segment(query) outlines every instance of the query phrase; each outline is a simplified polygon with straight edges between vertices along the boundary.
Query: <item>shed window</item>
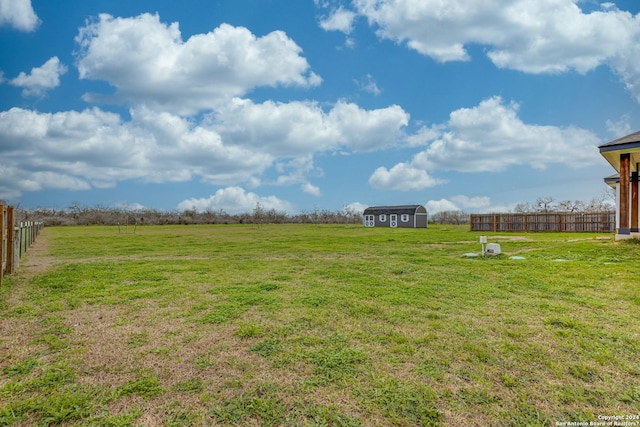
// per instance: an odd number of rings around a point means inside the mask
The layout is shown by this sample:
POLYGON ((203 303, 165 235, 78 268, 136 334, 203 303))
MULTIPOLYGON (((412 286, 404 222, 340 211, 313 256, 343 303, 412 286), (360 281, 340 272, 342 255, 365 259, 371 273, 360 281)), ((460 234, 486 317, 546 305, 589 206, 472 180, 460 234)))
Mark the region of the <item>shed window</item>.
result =
POLYGON ((404 224, 405 223, 409 222, 410 217, 409 214, 402 214, 401 216, 401 220, 404 224))
POLYGON ((382 214, 380 215, 379 216, 379 221, 382 222, 386 222, 387 219, 386 214, 382 214))

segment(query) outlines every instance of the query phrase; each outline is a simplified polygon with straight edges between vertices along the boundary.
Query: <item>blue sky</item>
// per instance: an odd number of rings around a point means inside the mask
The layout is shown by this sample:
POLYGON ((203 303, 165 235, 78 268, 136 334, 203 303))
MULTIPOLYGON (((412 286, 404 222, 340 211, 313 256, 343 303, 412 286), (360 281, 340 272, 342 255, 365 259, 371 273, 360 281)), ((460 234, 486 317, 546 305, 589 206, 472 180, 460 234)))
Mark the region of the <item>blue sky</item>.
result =
POLYGON ((292 213, 393 204, 424 204, 432 212, 454 209, 476 212, 504 211, 539 197, 587 201, 604 193, 603 177, 615 172, 599 154, 596 146, 640 129, 640 3, 636 1, 516 0, 183 0, 126 1, 100 0, 0 0, 0 199, 26 207, 67 207, 74 203, 91 206, 250 212, 258 202, 264 207, 292 213))

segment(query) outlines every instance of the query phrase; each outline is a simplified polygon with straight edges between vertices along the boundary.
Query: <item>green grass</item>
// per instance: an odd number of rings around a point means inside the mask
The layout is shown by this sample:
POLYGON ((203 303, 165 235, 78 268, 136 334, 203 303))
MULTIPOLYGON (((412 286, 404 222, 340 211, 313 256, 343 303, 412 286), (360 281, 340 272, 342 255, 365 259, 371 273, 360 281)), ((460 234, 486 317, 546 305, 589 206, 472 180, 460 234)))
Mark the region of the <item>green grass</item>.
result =
MULTIPOLYGON (((640 401, 640 286, 637 281, 640 244, 614 242, 611 235, 577 234, 488 234, 489 241, 502 244, 502 256, 466 258, 462 254, 480 251, 479 234, 457 226, 431 226, 428 230, 371 229, 355 226, 269 225, 260 226, 221 226, 139 227, 136 234, 119 234, 114 227, 46 227, 40 240, 48 242, 49 267, 41 269, 22 267, 16 275, 6 277, 0 292, 0 425, 88 425, 103 426, 154 425, 181 426, 234 425, 408 426, 471 425, 514 426, 597 421, 598 415, 636 414, 640 401)), ((30 251, 25 255, 37 264, 36 255, 30 251)))

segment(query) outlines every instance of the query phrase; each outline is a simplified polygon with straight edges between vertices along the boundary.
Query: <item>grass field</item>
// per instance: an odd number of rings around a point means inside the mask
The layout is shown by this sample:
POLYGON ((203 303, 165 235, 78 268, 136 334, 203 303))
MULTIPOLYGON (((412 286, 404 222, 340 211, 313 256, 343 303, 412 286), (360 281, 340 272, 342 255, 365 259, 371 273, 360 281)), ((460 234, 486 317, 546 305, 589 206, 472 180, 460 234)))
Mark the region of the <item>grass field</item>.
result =
POLYGON ((479 234, 460 226, 431 226, 426 230, 366 228, 353 226, 276 225, 143 227, 134 234, 118 234, 117 227, 48 227, 25 257, 18 273, 7 277, 0 291, 0 425, 189 426, 219 425, 424 426, 554 426, 569 422, 599 421, 599 417, 640 415, 640 244, 614 242, 611 235, 577 234, 539 234, 489 235, 489 242, 500 243, 504 254, 493 257, 464 258, 462 254, 480 251, 479 234))

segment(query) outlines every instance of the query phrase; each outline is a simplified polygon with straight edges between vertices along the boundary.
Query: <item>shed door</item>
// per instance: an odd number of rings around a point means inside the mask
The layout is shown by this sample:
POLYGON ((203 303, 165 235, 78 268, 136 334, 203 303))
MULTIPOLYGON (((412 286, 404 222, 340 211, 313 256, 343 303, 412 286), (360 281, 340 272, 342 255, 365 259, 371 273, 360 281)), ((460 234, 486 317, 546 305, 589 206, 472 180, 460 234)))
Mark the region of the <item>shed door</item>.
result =
POLYGON ((396 214, 391 214, 390 217, 390 227, 395 228, 398 226, 398 215, 396 214))
POLYGON ((365 215, 365 219, 364 224, 366 227, 373 227, 375 224, 375 216, 373 215, 365 215))

